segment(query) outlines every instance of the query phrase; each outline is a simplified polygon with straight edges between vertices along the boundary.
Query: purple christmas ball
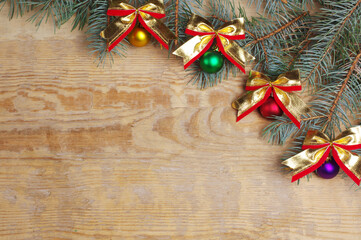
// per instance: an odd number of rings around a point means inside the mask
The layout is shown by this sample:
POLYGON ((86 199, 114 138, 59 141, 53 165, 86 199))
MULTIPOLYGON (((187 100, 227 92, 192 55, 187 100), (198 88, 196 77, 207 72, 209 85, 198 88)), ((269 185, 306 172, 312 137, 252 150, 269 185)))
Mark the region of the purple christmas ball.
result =
POLYGON ((340 168, 336 162, 333 158, 334 157, 331 157, 321 165, 316 171, 317 175, 325 179, 330 179, 335 177, 338 173, 340 168))

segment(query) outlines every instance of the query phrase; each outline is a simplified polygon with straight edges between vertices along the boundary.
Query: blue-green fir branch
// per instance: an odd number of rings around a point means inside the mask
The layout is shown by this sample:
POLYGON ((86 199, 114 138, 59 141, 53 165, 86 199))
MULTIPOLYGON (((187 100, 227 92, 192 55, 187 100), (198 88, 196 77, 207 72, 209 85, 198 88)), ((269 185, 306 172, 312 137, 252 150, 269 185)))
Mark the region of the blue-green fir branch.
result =
POLYGON ((30 6, 27 4, 21 1, 17 0, 0 0, 0 10, 6 5, 4 4, 9 4, 9 9, 8 16, 10 20, 14 18, 15 17, 23 16, 23 14, 29 11, 30 11, 30 6))
POLYGON ((312 89, 315 90, 321 85, 323 80, 322 75, 327 74, 330 69, 332 69, 336 61, 335 54, 341 56, 346 56, 349 54, 343 50, 354 43, 344 38, 345 36, 354 35, 353 31, 355 24, 359 24, 359 21, 361 13, 361 0, 346 0, 336 1, 328 0, 323 2, 327 7, 320 8, 320 13, 315 17, 312 27, 313 36, 310 40, 312 41, 310 48, 305 51, 295 63, 295 67, 300 69, 304 83, 312 89))
POLYGON ((38 1, 23 1, 33 10, 34 14, 27 20, 33 23, 38 27, 44 22, 47 23, 50 19, 54 24, 55 28, 60 28, 60 26, 69 20, 73 16, 74 12, 74 0, 53 1, 55 0, 40 0, 38 1))
POLYGON ((76 0, 75 2, 73 11, 75 16, 72 24, 73 24, 72 30, 75 30, 77 27, 79 30, 83 30, 84 28, 88 23, 89 16, 94 2, 95 0, 76 0))
POLYGON ((298 46, 304 41, 308 31, 308 21, 310 21, 308 12, 300 11, 295 15, 289 14, 275 21, 271 21, 268 19, 261 17, 253 17, 250 22, 246 17, 246 29, 253 34, 246 38, 245 46, 256 58, 256 64, 255 68, 269 75, 274 76, 289 69, 289 63, 295 55, 298 50, 298 46))
POLYGON ((316 1, 312 0, 248 0, 248 5, 251 6, 256 6, 256 10, 259 12, 261 10, 263 15, 269 15, 272 17, 278 18, 280 16, 276 16, 281 12, 283 12, 286 14, 294 14, 301 9, 305 10, 308 8, 312 8, 314 5, 316 1))
POLYGON ((124 57, 127 49, 127 44, 123 41, 118 44, 110 53, 107 49, 107 44, 105 40, 100 37, 100 32, 107 26, 108 22, 108 17, 106 13, 108 8, 108 0, 95 0, 92 5, 89 17, 88 30, 85 32, 88 36, 87 40, 89 41, 89 45, 90 53, 96 57, 96 61, 99 65, 103 65, 107 63, 111 64, 114 60, 114 55, 124 57))

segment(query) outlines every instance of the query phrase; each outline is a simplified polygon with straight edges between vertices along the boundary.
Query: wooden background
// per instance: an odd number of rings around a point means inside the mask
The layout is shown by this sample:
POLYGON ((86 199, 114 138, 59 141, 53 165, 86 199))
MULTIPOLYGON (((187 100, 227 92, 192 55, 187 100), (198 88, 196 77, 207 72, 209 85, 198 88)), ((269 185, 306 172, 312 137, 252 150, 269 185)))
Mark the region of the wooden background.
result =
MULTIPOLYGON (((244 75, 229 80, 216 87, 201 91, 191 85, 186 85, 188 79, 183 69, 181 59, 167 57, 167 52, 151 46, 130 49, 126 61, 116 61, 113 67, 97 68, 88 52, 84 32, 70 32, 70 26, 66 25, 54 35, 52 24, 44 25, 38 30, 23 18, 7 21, 7 6, 0 14, 0 235, 0 239, 88 239, 190 240, 291 239, 309 240, 322 239, 361 239, 361 194, 348 178, 337 177, 331 180, 325 180, 315 177, 309 182, 304 181, 299 186, 290 183, 290 176, 281 171, 279 158, 286 147, 272 146, 260 137, 261 129, 268 124, 257 112, 251 114, 239 123, 235 123, 236 114, 230 103, 244 91, 244 75)), ((254 14, 255 10, 250 7, 249 12, 254 14)))

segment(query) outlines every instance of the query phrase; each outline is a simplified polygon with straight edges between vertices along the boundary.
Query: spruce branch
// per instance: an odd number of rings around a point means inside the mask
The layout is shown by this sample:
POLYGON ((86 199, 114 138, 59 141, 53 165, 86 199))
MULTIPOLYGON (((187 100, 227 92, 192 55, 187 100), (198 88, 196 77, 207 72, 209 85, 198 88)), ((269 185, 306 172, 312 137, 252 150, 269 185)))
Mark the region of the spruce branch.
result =
POLYGON ((35 24, 36 27, 40 27, 43 21, 48 22, 50 18, 54 25, 54 29, 58 28, 72 17, 74 13, 74 0, 65 0, 61 1, 51 0, 44 0, 32 1, 29 0, 24 3, 29 6, 30 9, 34 11, 34 14, 27 20, 35 24))
POLYGON ((267 39, 279 33, 289 27, 293 24, 295 23, 305 16, 309 14, 309 12, 303 12, 303 13, 296 17, 290 21, 283 25, 271 32, 264 36, 260 37, 249 43, 245 46, 248 47, 250 45, 255 44, 261 41, 262 42, 266 39, 267 39))
MULTIPOLYGON (((326 118, 326 116, 312 116, 314 117, 310 117, 302 118, 301 121, 302 122, 313 120, 319 119, 322 118, 326 118)), ((291 121, 288 123, 293 123, 291 121)))
POLYGON ((95 0, 76 0, 75 3, 73 11, 75 16, 73 22, 73 26, 72 30, 76 29, 78 27, 79 30, 83 30, 86 25, 87 25, 89 16, 90 14, 91 7, 94 1, 97 1, 95 0))
POLYGON ((13 19, 15 17, 22 16, 24 13, 29 11, 30 9, 29 5, 25 4, 27 3, 22 1, 16 0, 0 0, 0 11, 8 2, 9 6, 9 10, 8 14, 9 20, 13 19))
POLYGON ((175 43, 176 47, 178 45, 179 29, 179 0, 176 0, 175 5, 175 34, 176 38, 175 43))
POLYGON ((86 33, 88 35, 87 39, 89 42, 88 48, 90 49, 90 54, 95 55, 96 57, 96 62, 100 65, 104 66, 106 62, 113 63, 114 59, 114 55, 121 57, 125 57, 125 54, 127 49, 127 45, 123 41, 118 44, 110 53, 107 49, 107 44, 105 40, 100 37, 100 33, 107 25, 110 19, 106 12, 108 8, 108 0, 95 0, 90 7, 88 26, 86 33))
POLYGON ((292 68, 291 67, 294 63, 304 51, 308 48, 312 41, 308 38, 310 38, 311 35, 312 37, 312 32, 309 30, 304 41, 299 45, 303 45, 301 49, 295 54, 294 55, 290 62, 289 61, 288 68, 292 68))
POLYGON ((256 10, 259 11, 263 8, 262 13, 268 16, 268 17, 279 18, 278 14, 282 12, 285 15, 292 14, 296 12, 300 9, 305 9, 308 7, 313 7, 316 1, 317 0, 248 0, 248 5, 254 5, 256 6, 256 10))
MULTIPOLYGON (((311 77, 314 75, 315 71, 319 71, 322 70, 322 63, 325 59, 330 51, 333 50, 333 47, 336 42, 340 37, 340 34, 344 28, 346 24, 350 19, 350 18, 354 12, 358 9, 361 3, 361 0, 358 0, 354 6, 348 13, 341 22, 341 23, 336 32, 332 37, 331 41, 327 44, 327 47, 319 57, 318 61, 314 64, 314 67, 312 68, 304 79, 304 81, 309 82, 311 77)), ((318 75, 315 77, 319 77, 319 73, 318 75)), ((315 81, 314 79, 313 82, 315 81)))
POLYGON ((360 51, 353 62, 348 72, 346 77, 343 82, 335 98, 329 111, 329 113, 327 117, 327 121, 325 122, 324 127, 322 131, 325 131, 328 124, 332 119, 333 116, 335 112, 335 110, 341 98, 342 94, 343 94, 352 75, 352 74, 360 60, 361 56, 361 51, 360 51))
POLYGON ((288 70, 288 65, 294 55, 295 50, 304 40, 306 33, 308 30, 307 22, 309 22, 309 16, 308 12, 302 11, 298 12, 295 10, 296 15, 290 14, 284 16, 280 15, 280 17, 274 21, 260 17, 256 18, 252 18, 252 21, 248 21, 246 25, 248 32, 252 33, 251 38, 246 38, 245 48, 250 50, 252 54, 256 57, 257 61, 256 67, 267 74, 272 76, 279 75, 280 72, 288 70))
POLYGON ((188 21, 191 14, 194 13, 201 15, 198 11, 203 4, 203 0, 197 0, 193 1, 187 0, 170 0, 166 3, 167 9, 167 15, 165 21, 165 23, 169 28, 172 31, 176 34, 177 38, 175 41, 171 41, 169 49, 169 55, 171 55, 174 50, 174 46, 182 45, 187 38, 187 36, 185 33, 186 26, 188 21))

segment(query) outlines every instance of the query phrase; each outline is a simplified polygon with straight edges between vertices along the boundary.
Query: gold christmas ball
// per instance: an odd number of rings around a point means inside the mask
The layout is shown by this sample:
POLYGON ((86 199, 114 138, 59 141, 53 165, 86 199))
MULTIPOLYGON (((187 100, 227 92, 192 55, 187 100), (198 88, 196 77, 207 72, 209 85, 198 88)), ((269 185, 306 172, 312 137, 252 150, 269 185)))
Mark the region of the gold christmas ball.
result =
POLYGON ((150 40, 151 37, 149 33, 144 28, 136 27, 130 32, 128 39, 130 43, 134 46, 138 47, 142 47, 146 45, 147 45, 150 40))

